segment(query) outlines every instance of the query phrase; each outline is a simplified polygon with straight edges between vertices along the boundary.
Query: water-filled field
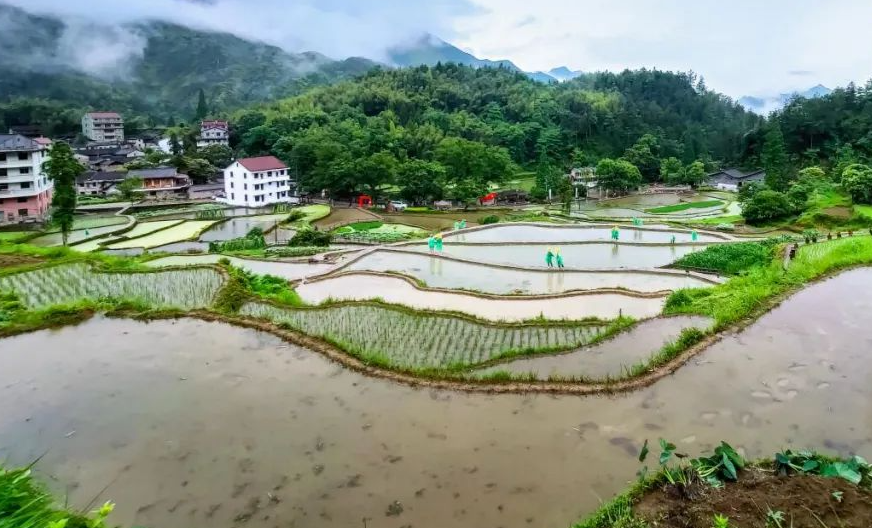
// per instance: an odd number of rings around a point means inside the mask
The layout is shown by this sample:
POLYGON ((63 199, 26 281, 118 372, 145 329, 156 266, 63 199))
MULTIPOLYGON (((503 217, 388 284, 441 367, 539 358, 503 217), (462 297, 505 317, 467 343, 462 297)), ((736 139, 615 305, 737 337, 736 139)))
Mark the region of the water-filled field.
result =
POLYGON ((442 288, 465 289, 497 294, 509 294, 513 293, 532 294, 560 293, 566 291, 605 288, 622 288, 643 292, 654 292, 689 287, 708 286, 712 284, 682 272, 647 272, 613 271, 581 272, 568 269, 562 272, 499 268, 421 254, 404 253, 393 251, 375 251, 350 264, 344 270, 394 271, 423 281, 429 286, 442 288))
POLYGON ((94 271, 87 264, 70 264, 44 268, 0 277, 0 291, 11 291, 16 293, 29 308, 37 309, 59 304, 74 302, 84 298, 95 300, 109 298, 142 301, 156 307, 173 307, 189 309, 210 306, 224 279, 218 271, 210 269, 174 270, 152 273, 103 273, 94 271))
POLYGON ((245 259, 234 257, 228 257, 218 254, 207 254, 205 255, 196 255, 172 256, 160 258, 146 262, 147 266, 156 267, 178 266, 202 264, 213 264, 222 259, 228 259, 232 265, 246 269, 256 274, 271 275, 285 278, 289 280, 295 280, 312 275, 322 274, 330 270, 335 266, 327 264, 310 264, 303 262, 293 262, 271 261, 251 259, 245 259))
POLYGON ((646 389, 619 396, 489 395, 414 388, 361 375, 264 333, 186 319, 155 322, 97 319, 76 327, 34 333, 0 341, 0 459, 23 465, 39 459, 35 471, 76 509, 111 499, 118 504, 112 524, 178 528, 245 525, 250 528, 271 528, 276 525, 319 526, 369 526, 433 528, 568 526, 635 479, 641 445, 661 437, 675 442, 681 452, 695 456, 727 439, 752 460, 785 448, 825 447, 830 453, 845 455, 872 452, 872 368, 866 351, 872 346, 871 297, 856 292, 872 289, 872 270, 856 270, 803 291, 739 334, 728 336, 669 377, 646 389))
POLYGON ((518 359, 481 370, 477 374, 486 374, 498 371, 520 374, 535 373, 537 379, 547 380, 551 376, 574 377, 584 377, 588 379, 603 379, 607 377, 618 377, 625 374, 627 369, 637 364, 645 362, 665 344, 676 339, 683 329, 690 328, 707 329, 713 322, 708 318, 692 316, 680 316, 644 321, 612 339, 568 353, 525 359, 518 359))
MULTIPOLYGON (((68 244, 74 244, 90 238, 113 233, 125 229, 125 224, 113 224, 113 225, 84 229, 70 231, 68 237, 68 244)), ((27 243, 32 245, 45 247, 58 246, 63 244, 62 232, 54 232, 29 240, 27 243)))
POLYGON ((399 310, 373 306, 342 306, 311 309, 286 309, 263 303, 248 303, 240 310, 243 314, 286 324, 307 334, 349 344, 361 354, 379 356, 391 366, 403 368, 444 368, 476 365, 511 352, 520 352, 530 349, 566 349, 587 344, 605 329, 604 325, 555 325, 541 324, 522 326, 491 326, 473 321, 434 315, 412 315, 399 310))
POLYGON ((205 242, 214 241, 224 241, 245 236, 252 228, 259 228, 264 231, 274 228, 281 221, 287 218, 289 214, 277 214, 275 215, 264 215, 256 216, 236 217, 220 223, 206 231, 200 236, 200 240, 205 242))
POLYGON ((214 220, 202 221, 189 220, 172 227, 165 229, 140 237, 127 240, 109 245, 108 249, 146 248, 146 249, 195 238, 215 222, 214 220))
POLYGON ((298 285, 296 291, 305 302, 319 304, 328 300, 369 300, 380 299, 389 303, 402 305, 421 310, 440 310, 461 312, 490 320, 514 321, 541 318, 552 320, 568 319, 578 320, 590 317, 609 319, 622 315, 640 319, 653 317, 659 314, 665 301, 665 297, 638 297, 615 293, 587 294, 571 295, 559 298, 484 298, 461 292, 422 291, 400 277, 378 276, 354 273, 298 285))
MULTIPOLYGON (((702 251, 706 246, 680 245, 663 245, 589 244, 511 244, 492 246, 453 244, 449 242, 444 245, 443 254, 484 263, 496 263, 522 267, 546 267, 546 254, 549 249, 559 250, 566 267, 588 269, 655 268, 668 265, 687 254, 696 251, 702 251)), ((409 248, 424 252, 428 251, 427 244, 423 243, 409 248)))
MULTIPOLYGON (((611 241, 612 226, 556 226, 534 225, 499 225, 470 232, 453 233, 446 236, 446 242, 453 240, 481 243, 501 243, 536 242, 545 243, 583 241, 611 241)), ((619 228, 619 240, 641 243, 670 243, 675 236, 675 243, 692 242, 690 231, 676 231, 645 229, 637 229, 624 226, 619 228)), ((726 237, 703 233, 698 233, 698 242, 723 242, 726 237)))

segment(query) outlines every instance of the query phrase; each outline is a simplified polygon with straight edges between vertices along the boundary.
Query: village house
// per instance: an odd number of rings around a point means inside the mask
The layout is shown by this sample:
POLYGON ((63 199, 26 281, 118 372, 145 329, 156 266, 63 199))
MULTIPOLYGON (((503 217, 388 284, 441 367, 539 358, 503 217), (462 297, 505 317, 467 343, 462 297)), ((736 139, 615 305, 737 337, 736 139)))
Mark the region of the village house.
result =
POLYGON ((99 142, 119 142, 124 141, 124 122, 122 116, 115 112, 89 112, 82 117, 82 132, 85 137, 92 141, 99 142))
POLYGON ((128 172, 128 178, 140 178, 143 183, 140 192, 142 192, 146 198, 169 198, 183 196, 187 196, 188 189, 191 187, 192 183, 190 179, 187 175, 178 173, 176 169, 172 167, 158 167, 160 168, 140 169, 132 170, 128 172))
POLYGON ((232 205, 250 207, 260 207, 276 203, 297 201, 296 192, 296 183, 291 180, 288 167, 275 156, 263 156, 236 160, 224 170, 224 178, 225 202, 232 205))
POLYGON ((738 169, 733 168, 729 169, 724 169, 708 175, 707 180, 710 186, 715 187, 721 190, 736 192, 743 186, 753 182, 761 182, 765 180, 765 170, 759 170, 748 172, 744 172, 738 169))
POLYGON ((76 177, 76 187, 78 195, 99 196, 105 196, 117 193, 116 185, 125 179, 128 175, 124 172, 118 172, 88 171, 76 177))
POLYGON ((47 151, 50 141, 45 138, 32 139, 16 134, 0 134, 0 206, 1 222, 43 221, 49 210, 52 194, 53 184, 44 173, 42 165, 48 158, 47 151))
POLYGON ((215 144, 219 144, 229 146, 229 125, 227 121, 217 120, 205 120, 201 122, 201 129, 200 134, 197 140, 197 147, 200 148, 215 144))

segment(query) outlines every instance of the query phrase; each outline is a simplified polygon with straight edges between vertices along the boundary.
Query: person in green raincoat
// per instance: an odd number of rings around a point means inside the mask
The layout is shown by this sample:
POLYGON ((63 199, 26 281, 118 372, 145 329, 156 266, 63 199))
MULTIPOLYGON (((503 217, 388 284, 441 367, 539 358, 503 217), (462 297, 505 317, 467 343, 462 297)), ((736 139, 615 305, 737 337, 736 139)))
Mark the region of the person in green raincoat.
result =
POLYGON ((676 239, 675 235, 672 235, 670 241, 671 245, 675 245, 676 239))
POLYGON ((437 252, 441 253, 443 250, 443 240, 442 235, 441 233, 437 233, 435 237, 435 248, 437 252))
POLYGON ((553 261, 554 257, 554 253, 551 247, 548 247, 545 259, 546 263, 549 268, 551 268, 554 266, 553 261))
POLYGON ((467 221, 464 219, 463 218, 460 222, 460 227, 461 229, 465 229, 467 226, 467 221))
POLYGON ((560 270, 564 268, 564 261, 560 251, 559 247, 555 249, 555 257, 557 266, 560 270))
POLYGON ((436 240, 435 235, 431 234, 428 239, 428 247, 430 252, 433 253, 436 247, 436 240))
POLYGON ((617 226, 613 226, 611 233, 611 236, 612 240, 617 241, 619 240, 619 229, 617 226))
POLYGON ((696 242, 698 239, 698 234, 696 230, 692 230, 691 234, 691 238, 693 242, 696 242))

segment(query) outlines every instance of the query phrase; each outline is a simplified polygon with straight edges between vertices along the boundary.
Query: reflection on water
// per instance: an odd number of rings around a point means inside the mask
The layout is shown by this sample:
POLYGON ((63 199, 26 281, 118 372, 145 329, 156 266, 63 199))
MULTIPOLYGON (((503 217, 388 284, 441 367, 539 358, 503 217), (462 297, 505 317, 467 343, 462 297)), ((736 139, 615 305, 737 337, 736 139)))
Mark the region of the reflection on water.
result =
MULTIPOLYGON (((506 269, 422 255, 389 251, 375 251, 350 264, 346 270, 396 271, 422 280, 432 287, 468 289, 497 294, 518 293, 536 294, 555 293, 579 289, 614 288, 621 287, 635 291, 652 292, 688 287, 710 286, 710 284, 685 274, 677 273, 637 273, 626 271, 583 272, 567 269, 563 272, 506 269), (431 260, 440 260, 439 264, 433 264, 431 260)), ((454 252, 462 246, 456 246, 444 253, 454 252)), ((488 252, 483 248, 472 248, 472 250, 488 252)))
POLYGON ((589 379, 603 379, 609 376, 615 377, 623 375, 633 365, 646 361, 666 343, 675 340, 684 328, 695 328, 704 329, 712 325, 712 321, 706 317, 680 316, 643 321, 630 330, 604 342, 569 353, 517 360, 480 370, 480 373, 485 374, 497 371, 503 371, 521 374, 535 373, 538 379, 546 380, 552 375, 567 377, 585 377, 589 379))
POLYGON ((220 324, 185 320, 150 323, 98 319, 75 327, 0 340, 0 459, 26 464, 45 453, 36 470, 77 507, 109 499, 119 502, 112 524, 187 528, 191 526, 271 528, 275 526, 355 527, 366 517, 368 526, 431 528, 566 526, 624 487, 638 468, 636 456, 644 440, 662 437, 675 441, 685 453, 697 454, 727 439, 753 459, 783 448, 821 447, 843 454, 872 452, 871 328, 868 322, 872 297, 856 293, 872 289, 872 270, 858 270, 817 285, 794 297, 742 333, 728 337, 670 377, 636 393, 612 397, 465 394, 413 388, 364 377, 268 335, 220 324), (400 515, 386 515, 394 500, 403 504, 400 515))
MULTIPOLYGON (((602 244, 563 244, 559 246, 567 268, 602 269, 639 268, 655 268, 669 265, 680 257, 695 251, 702 251, 706 246, 678 245, 644 245, 640 246, 604 243, 602 244)), ((454 237, 445 243, 443 254, 480 262, 506 264, 525 267, 544 267, 547 249, 557 247, 553 244, 534 244, 487 246, 477 245, 454 245, 454 237)), ((402 248, 424 252, 428 250, 425 243, 402 248)), ((634 231, 633 237, 641 237, 640 232, 634 231)))
MULTIPOLYGON (((465 233, 464 240, 468 242, 487 242, 492 243, 505 242, 509 243, 526 242, 541 242, 602 241, 607 241, 611 239, 611 227, 562 227, 539 225, 498 225, 498 226, 465 233)), ((676 243, 691 242, 691 231, 640 230, 630 227, 624 226, 620 228, 621 240, 632 238, 638 242, 651 243, 669 243, 674 235, 676 243), (634 233, 639 235, 638 239, 634 239, 634 233)), ((723 238, 700 232, 698 240, 702 242, 724 242, 723 238)), ((457 235, 446 235, 446 244, 457 235)))

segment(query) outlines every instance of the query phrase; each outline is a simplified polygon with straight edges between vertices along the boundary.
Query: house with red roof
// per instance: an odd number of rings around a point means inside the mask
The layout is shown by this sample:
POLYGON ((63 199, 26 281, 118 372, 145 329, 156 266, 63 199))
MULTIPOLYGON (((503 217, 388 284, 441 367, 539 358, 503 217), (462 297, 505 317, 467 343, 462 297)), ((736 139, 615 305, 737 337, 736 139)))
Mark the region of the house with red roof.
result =
POLYGON ((261 207, 278 203, 296 201, 296 182, 292 180, 287 166, 280 160, 273 156, 255 157, 238 159, 224 170, 225 201, 231 205, 247 207, 261 207))
POLYGON ((122 116, 116 112, 89 112, 84 115, 82 119, 82 132, 89 140, 97 142, 124 142, 124 124, 122 116))
POLYGON ((215 144, 221 144, 229 147, 229 125, 227 121, 219 120, 205 120, 201 122, 201 129, 200 134, 197 139, 197 147, 202 148, 215 144))

